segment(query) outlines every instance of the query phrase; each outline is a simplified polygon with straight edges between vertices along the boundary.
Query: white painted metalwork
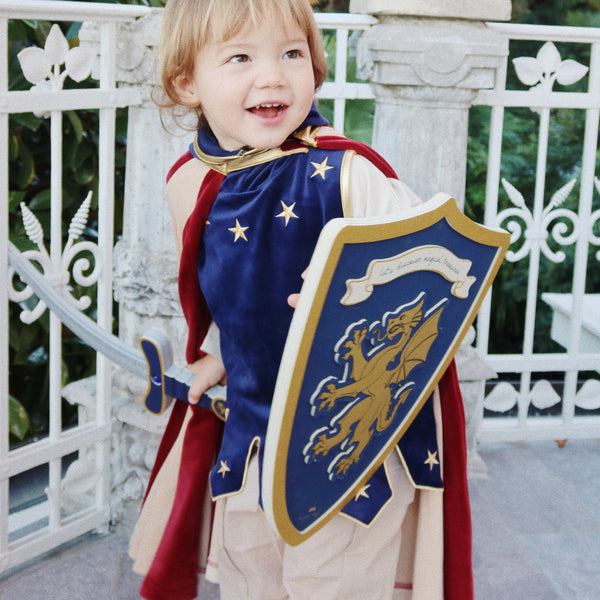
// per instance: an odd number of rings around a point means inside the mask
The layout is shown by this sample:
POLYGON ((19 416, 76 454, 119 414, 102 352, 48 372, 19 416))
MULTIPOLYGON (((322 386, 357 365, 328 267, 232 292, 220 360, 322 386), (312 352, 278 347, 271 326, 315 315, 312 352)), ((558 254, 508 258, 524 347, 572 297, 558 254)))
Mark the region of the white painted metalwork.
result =
MULTIPOLYGON (((477 104, 491 106, 491 119, 485 222, 506 227, 512 233, 511 248, 506 261, 528 261, 525 319, 521 355, 490 354, 489 330, 492 318, 490 297, 478 317, 478 349, 502 379, 504 374, 518 374, 519 383, 504 381, 496 385, 485 398, 484 405, 490 416, 484 419, 480 440, 562 439, 573 437, 597 437, 600 433, 600 417, 592 414, 576 414, 576 408, 597 408, 588 398, 599 387, 600 381, 589 377, 589 372, 600 372, 600 354, 580 347, 582 324, 585 319, 584 307, 589 249, 600 240, 593 232, 598 222, 598 210, 592 212, 600 103, 600 31, 592 28, 548 27, 492 23, 487 24, 510 39, 533 40, 542 42, 536 56, 516 57, 499 72, 495 89, 479 92, 477 104), (563 263, 567 246, 575 249, 571 302, 569 306, 568 337, 562 341, 566 351, 551 354, 534 352, 534 336, 539 329, 538 313, 539 301, 547 291, 539 287, 540 259, 544 257, 555 264, 563 263), (529 107, 538 121, 538 148, 533 199, 524 198, 521 192, 502 176, 502 136, 505 110, 514 107, 529 107), (546 190, 546 173, 548 166, 549 125, 554 108, 584 110, 586 114, 582 161, 578 179, 568 179, 559 190, 546 190), (568 58, 563 60, 553 41, 587 44, 591 51, 590 68, 568 58), (553 91, 555 81, 566 88, 587 76, 588 92, 553 91), (506 89, 507 71, 513 67, 519 79, 529 91, 506 89), (577 211, 561 207, 579 182, 579 199, 577 211), (562 386, 551 385, 549 377, 562 372, 562 386), (506 202, 499 194, 501 184, 512 206, 500 209, 506 202), (543 411, 554 407, 552 414, 534 414, 533 408, 543 411), (579 380, 582 372, 588 380, 583 386, 579 380), (553 192, 546 205, 545 198, 553 192)), ((502 290, 495 288, 492 293, 503 294, 502 290)), ((550 338, 551 331, 542 333, 550 338)))
POLYGON ((334 100, 334 113, 333 126, 340 131, 344 131, 346 100, 355 99, 373 99, 373 94, 368 83, 349 83, 346 79, 347 70, 348 48, 349 35, 351 31, 359 31, 367 29, 377 21, 373 17, 349 14, 348 15, 320 13, 317 15, 317 23, 321 29, 336 29, 336 51, 334 77, 334 82, 325 82, 317 94, 318 98, 334 100))

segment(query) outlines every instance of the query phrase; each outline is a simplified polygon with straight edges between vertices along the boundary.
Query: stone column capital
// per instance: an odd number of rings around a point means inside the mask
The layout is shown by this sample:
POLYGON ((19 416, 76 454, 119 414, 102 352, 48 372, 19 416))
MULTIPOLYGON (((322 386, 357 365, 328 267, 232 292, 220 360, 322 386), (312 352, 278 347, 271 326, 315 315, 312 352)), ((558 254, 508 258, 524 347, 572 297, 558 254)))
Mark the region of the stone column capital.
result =
POLYGON ((499 34, 480 22, 416 18, 412 17, 373 26, 361 40, 358 59, 359 76, 375 84, 383 84, 389 86, 423 86, 477 90, 493 87, 497 69, 508 53, 508 41, 499 34))
POLYGON ((421 0, 351 0, 350 5, 351 12, 371 14, 384 19, 390 16, 411 16, 464 19, 473 20, 492 20, 509 21, 511 16, 511 0, 429 0, 425 2, 421 0))

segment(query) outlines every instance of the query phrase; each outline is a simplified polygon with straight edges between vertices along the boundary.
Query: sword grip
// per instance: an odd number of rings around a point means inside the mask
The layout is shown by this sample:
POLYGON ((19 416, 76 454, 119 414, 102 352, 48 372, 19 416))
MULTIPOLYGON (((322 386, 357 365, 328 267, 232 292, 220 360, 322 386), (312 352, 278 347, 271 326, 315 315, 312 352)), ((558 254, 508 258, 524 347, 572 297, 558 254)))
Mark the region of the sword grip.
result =
MULTIPOLYGON (((194 375, 188 370, 173 364, 171 346, 167 337, 161 330, 152 329, 140 338, 140 346, 146 360, 148 368, 148 386, 144 401, 146 409, 156 415, 161 415, 170 405, 174 397, 187 403, 189 389, 194 379, 194 375)), ((200 399, 198 406, 213 411, 220 419, 225 420, 227 415, 226 402, 226 387, 217 385, 210 388, 200 399)))

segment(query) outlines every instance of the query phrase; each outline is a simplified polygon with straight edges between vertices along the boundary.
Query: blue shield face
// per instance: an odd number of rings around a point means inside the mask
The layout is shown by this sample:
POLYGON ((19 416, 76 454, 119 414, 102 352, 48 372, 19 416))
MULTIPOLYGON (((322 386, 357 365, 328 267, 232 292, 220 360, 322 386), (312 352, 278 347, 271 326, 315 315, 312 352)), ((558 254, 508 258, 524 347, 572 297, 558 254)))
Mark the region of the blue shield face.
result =
POLYGON ((358 224, 356 220, 339 220, 324 230, 290 330, 275 393, 266 444, 263 480, 263 503, 265 511, 287 543, 297 544, 320 528, 352 499, 379 467, 410 426, 445 371, 469 326, 498 268, 508 244, 508 234, 478 226, 462 215, 452 200, 432 200, 411 217, 398 221, 358 224))

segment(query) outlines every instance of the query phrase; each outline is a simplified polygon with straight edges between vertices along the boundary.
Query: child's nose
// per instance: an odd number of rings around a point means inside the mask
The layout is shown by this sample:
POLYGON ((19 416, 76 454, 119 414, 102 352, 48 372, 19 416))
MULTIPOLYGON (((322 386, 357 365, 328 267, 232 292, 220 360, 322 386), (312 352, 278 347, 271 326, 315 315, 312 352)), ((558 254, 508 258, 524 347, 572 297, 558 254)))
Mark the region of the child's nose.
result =
POLYGON ((278 61, 269 61, 262 64, 256 78, 256 86, 261 88, 270 87, 278 87, 282 85, 284 81, 284 76, 282 66, 278 61))

